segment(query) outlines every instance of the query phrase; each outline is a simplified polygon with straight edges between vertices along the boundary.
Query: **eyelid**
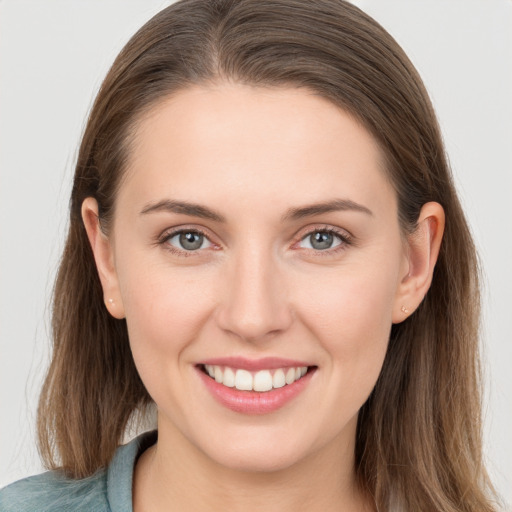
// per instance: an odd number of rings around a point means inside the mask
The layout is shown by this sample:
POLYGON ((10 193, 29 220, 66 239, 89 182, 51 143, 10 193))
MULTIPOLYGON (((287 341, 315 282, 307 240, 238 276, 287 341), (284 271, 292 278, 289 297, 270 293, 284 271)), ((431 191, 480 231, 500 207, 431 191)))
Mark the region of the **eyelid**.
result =
POLYGON ((297 246, 306 238, 314 233, 321 232, 325 232, 330 233, 338 237, 342 241, 338 245, 328 249, 323 250, 319 250, 311 248, 300 248, 298 249, 321 255, 331 255, 337 251, 346 249, 349 246, 355 243, 354 237, 351 233, 344 229, 338 228, 331 225, 317 225, 306 228, 306 231, 301 230, 297 236, 298 240, 293 244, 293 248, 297 246))
POLYGON ((184 233, 193 233, 201 235, 212 245, 206 249, 217 250, 220 247, 216 243, 212 241, 212 236, 208 234, 207 230, 197 226, 191 227, 185 225, 178 226, 164 230, 161 234, 156 237, 156 244, 159 245, 165 246, 165 249, 173 253, 187 257, 188 256, 193 256, 202 253, 205 249, 189 250, 179 248, 167 243, 169 240, 178 235, 184 233))

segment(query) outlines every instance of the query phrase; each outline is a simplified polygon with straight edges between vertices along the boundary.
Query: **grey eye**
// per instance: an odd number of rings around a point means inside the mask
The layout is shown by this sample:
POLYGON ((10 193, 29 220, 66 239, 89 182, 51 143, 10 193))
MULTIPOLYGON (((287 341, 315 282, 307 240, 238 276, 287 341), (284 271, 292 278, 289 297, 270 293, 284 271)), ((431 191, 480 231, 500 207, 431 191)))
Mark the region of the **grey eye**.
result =
POLYGON ((301 247, 310 249, 319 250, 319 251, 329 249, 337 246, 342 243, 341 237, 331 232, 327 231, 315 231, 304 238, 301 242, 301 247))
POLYGON ((198 232, 190 231, 183 231, 176 234, 168 239, 168 243, 180 249, 188 251, 193 251, 210 246, 210 242, 206 238, 204 235, 198 232))

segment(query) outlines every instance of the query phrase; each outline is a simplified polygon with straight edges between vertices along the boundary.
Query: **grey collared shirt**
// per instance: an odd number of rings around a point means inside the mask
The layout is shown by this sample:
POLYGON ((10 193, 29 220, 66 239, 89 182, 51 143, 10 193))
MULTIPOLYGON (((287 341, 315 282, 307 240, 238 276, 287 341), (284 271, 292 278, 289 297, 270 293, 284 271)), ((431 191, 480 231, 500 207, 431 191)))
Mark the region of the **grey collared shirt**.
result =
POLYGON ((78 480, 66 478, 60 471, 51 471, 38 475, 29 477, 9 485, 0 491, 0 512, 67 512, 71 511, 84 512, 133 512, 132 505, 132 484, 134 467, 138 457, 143 451, 156 442, 157 434, 155 430, 139 436, 127 444, 118 448, 108 468, 102 470, 87 478, 78 480))

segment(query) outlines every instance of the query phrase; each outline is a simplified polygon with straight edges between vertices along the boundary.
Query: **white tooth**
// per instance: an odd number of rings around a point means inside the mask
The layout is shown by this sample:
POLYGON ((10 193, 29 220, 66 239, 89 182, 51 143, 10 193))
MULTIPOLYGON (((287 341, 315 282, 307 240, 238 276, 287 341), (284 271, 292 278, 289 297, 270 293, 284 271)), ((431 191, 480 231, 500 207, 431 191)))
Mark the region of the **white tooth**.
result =
POLYGON ((253 390, 253 379, 251 374, 249 371, 238 369, 235 376, 235 385, 236 389, 241 390, 253 390))
POLYGON ((301 367, 301 376, 304 376, 307 372, 307 367, 301 367))
POLYGON ((222 383, 223 379, 223 373, 220 367, 218 366, 214 366, 214 374, 216 382, 221 383, 222 383))
POLYGON ((289 368, 286 373, 286 377, 285 378, 286 384, 290 384, 294 382, 295 380, 295 368, 289 368))
POLYGON ((223 380, 223 384, 228 387, 234 387, 235 385, 235 375, 234 371, 230 368, 225 368, 224 373, 223 380))
POLYGON ((261 392, 268 391, 272 389, 272 377, 271 373, 267 370, 263 370, 257 372, 254 377, 253 387, 254 391, 261 392))
POLYGON ((301 369, 302 368, 298 367, 296 368, 295 369, 295 380, 298 380, 301 376, 301 369))
POLYGON ((283 387, 286 383, 285 375, 283 369, 279 369, 274 373, 273 378, 273 386, 274 388, 278 388, 283 387))
POLYGON ((210 377, 214 378, 215 374, 214 369, 212 365, 206 365, 205 367, 207 371, 210 376, 210 377))

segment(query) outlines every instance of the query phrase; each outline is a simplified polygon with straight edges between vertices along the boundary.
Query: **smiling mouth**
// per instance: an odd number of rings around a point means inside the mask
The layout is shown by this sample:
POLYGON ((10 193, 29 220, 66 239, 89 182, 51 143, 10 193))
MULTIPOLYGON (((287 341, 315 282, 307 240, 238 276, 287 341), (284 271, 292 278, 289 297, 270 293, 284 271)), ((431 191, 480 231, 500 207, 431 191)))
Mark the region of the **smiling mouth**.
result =
POLYGON ((232 388, 241 391, 253 391, 262 393, 285 387, 294 383, 301 379, 315 368, 306 366, 288 367, 255 371, 250 371, 243 369, 238 369, 227 366, 204 364, 199 366, 203 372, 218 383, 228 388, 232 388))

